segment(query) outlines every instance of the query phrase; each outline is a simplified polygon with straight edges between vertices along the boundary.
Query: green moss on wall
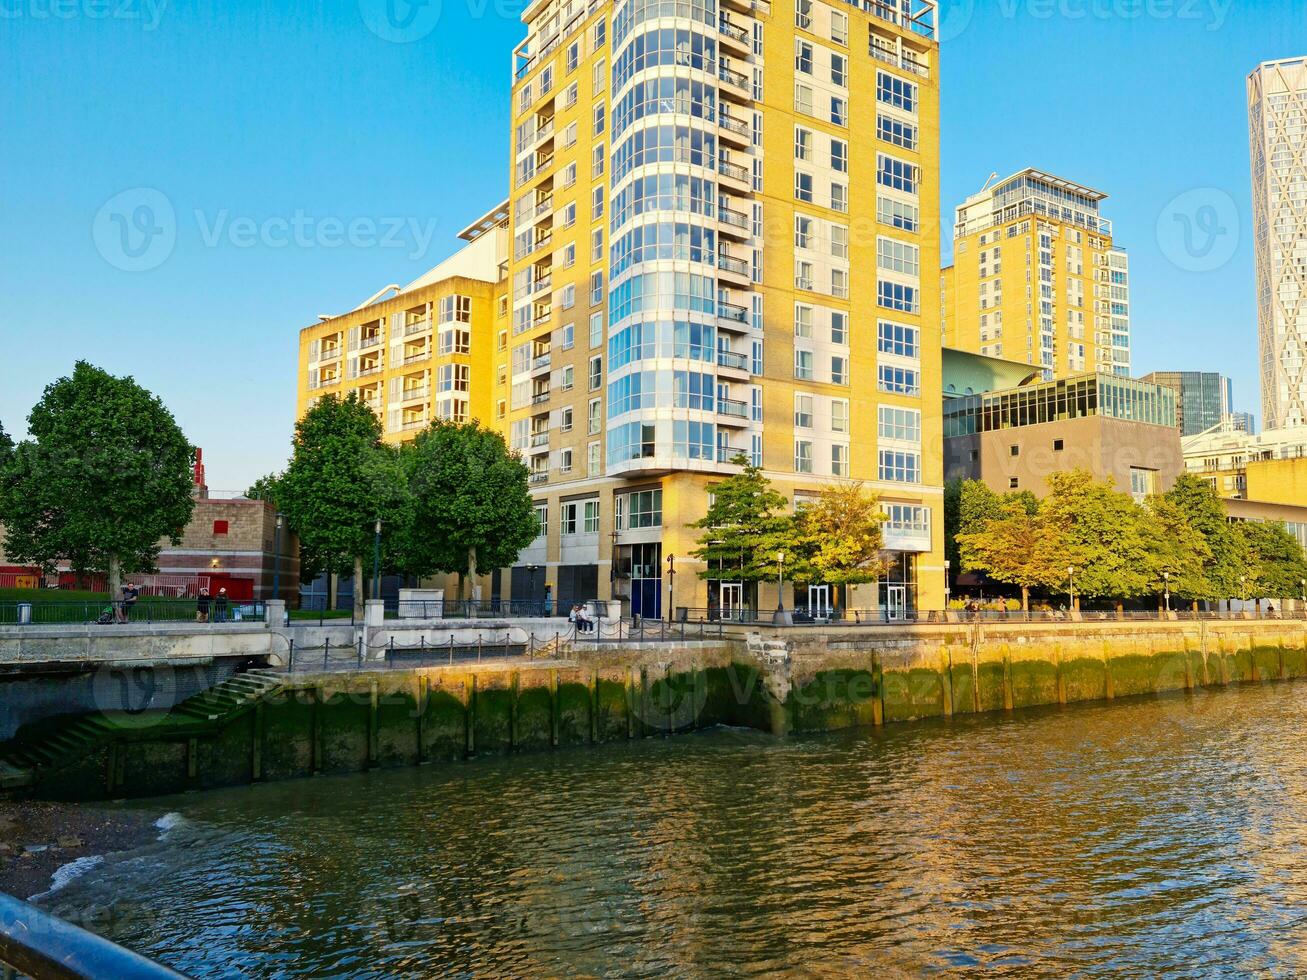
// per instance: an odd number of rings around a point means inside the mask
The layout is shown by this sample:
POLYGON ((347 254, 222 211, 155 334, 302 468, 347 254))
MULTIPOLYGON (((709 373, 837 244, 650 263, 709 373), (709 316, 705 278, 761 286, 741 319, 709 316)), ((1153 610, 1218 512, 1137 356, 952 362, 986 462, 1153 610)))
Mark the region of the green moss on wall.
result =
POLYGON ((474 746, 476 754, 504 753, 511 749, 513 691, 509 686, 478 688, 475 693, 474 722, 474 746))
POLYGON ((883 682, 884 718, 887 723, 942 716, 944 712, 943 676, 937 671, 929 668, 918 667, 909 670, 885 669, 883 682))
POLYGON ((549 748, 552 744, 552 697, 550 689, 545 686, 524 687, 518 692, 517 711, 517 726, 514 748, 520 751, 536 751, 549 748))
POLYGON ((425 756, 429 761, 452 761, 464 758, 466 750, 466 734, 467 714, 463 701, 450 690, 442 688, 432 688, 428 693, 426 707, 423 717, 423 724, 425 756))

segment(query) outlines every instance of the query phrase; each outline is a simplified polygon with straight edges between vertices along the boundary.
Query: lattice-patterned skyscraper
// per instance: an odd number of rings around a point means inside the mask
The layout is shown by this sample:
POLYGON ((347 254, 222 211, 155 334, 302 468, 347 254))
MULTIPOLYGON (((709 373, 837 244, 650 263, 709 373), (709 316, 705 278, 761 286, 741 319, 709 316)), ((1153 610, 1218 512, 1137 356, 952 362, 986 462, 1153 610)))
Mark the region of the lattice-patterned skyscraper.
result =
POLYGON ((1264 425, 1269 429, 1307 425, 1307 58, 1263 63, 1248 80, 1264 425))

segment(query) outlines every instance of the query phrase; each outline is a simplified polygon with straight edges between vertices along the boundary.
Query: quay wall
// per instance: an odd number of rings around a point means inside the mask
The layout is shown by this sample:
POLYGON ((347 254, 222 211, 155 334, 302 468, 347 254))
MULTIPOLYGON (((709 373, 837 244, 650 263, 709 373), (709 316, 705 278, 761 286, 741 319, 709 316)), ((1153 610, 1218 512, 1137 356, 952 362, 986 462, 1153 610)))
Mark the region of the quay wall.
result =
POLYGON ((171 731, 167 716, 133 716, 118 735, 58 771, 41 772, 28 792, 45 798, 76 799, 133 797, 383 767, 451 763, 483 756, 584 746, 685 733, 719 725, 753 728, 780 736, 1131 697, 1168 695, 1238 684, 1287 682, 1307 676, 1307 622, 1239 621, 1216 623, 1130 623, 978 626, 950 625, 876 629, 785 630, 760 636, 770 647, 736 638, 679 645, 647 644, 578 652, 572 659, 543 662, 516 660, 436 667, 288 674, 278 689, 211 732, 171 731))

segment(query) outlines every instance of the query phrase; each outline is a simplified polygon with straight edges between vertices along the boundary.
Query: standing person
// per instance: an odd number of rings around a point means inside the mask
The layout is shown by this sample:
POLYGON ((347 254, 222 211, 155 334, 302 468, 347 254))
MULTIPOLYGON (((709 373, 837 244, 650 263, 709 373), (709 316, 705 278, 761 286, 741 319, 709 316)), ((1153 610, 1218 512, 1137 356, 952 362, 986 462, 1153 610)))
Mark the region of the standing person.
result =
POLYGON ((196 623, 208 623, 212 600, 208 588, 201 588, 196 603, 196 623))
POLYGON ((216 616, 214 621, 225 624, 228 606, 228 601, 227 590, 224 588, 220 588, 214 603, 216 616))

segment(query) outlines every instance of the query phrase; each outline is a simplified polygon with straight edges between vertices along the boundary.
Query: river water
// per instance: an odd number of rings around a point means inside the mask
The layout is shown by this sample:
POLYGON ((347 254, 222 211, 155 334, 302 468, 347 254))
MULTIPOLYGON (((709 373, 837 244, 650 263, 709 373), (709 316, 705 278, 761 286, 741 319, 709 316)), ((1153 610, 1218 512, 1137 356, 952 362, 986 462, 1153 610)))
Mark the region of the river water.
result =
POLYGON ((196 976, 916 976, 1307 976, 1307 686, 1260 687, 778 741, 754 732, 718 730, 688 737, 429 768, 304 781, 177 798, 163 804, 181 815, 156 846, 108 859, 45 900, 46 906, 196 976))

